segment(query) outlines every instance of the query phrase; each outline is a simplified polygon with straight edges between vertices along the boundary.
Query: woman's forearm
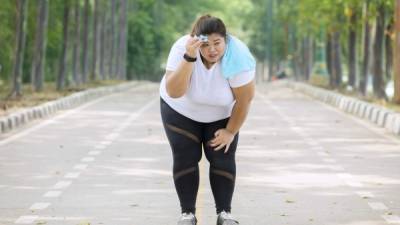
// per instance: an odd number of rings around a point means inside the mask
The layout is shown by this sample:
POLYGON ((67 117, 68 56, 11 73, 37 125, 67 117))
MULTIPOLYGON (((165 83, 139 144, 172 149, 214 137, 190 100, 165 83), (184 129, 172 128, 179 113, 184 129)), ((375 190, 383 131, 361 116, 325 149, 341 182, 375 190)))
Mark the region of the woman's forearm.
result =
POLYGON ((193 68, 194 63, 188 62, 186 60, 182 60, 177 70, 169 73, 167 73, 166 80, 166 89, 169 96, 173 98, 177 98, 183 96, 188 88, 193 68))
POLYGON ((229 131, 234 135, 236 135, 238 133, 246 118, 251 104, 251 101, 244 101, 242 102, 236 102, 232 110, 232 113, 227 125, 226 128, 229 131))

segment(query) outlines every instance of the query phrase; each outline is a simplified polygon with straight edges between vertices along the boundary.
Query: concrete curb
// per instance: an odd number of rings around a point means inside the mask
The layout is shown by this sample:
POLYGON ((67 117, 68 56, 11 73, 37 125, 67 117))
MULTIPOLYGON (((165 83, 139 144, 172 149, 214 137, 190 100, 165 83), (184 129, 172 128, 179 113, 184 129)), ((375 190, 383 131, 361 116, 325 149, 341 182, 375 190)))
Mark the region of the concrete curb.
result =
POLYGON ((376 105, 351 97, 346 96, 327 90, 310 85, 309 84, 291 81, 287 81, 286 84, 289 87, 295 90, 303 93, 321 101, 328 104, 340 109, 343 111, 358 117, 369 121, 381 127, 383 127, 390 132, 397 135, 400 135, 400 113, 395 112, 381 106, 376 105))
POLYGON ((125 83, 113 86, 101 87, 93 89, 89 89, 84 91, 78 92, 62 98, 44 103, 40 105, 30 108, 23 109, 19 111, 14 112, 6 116, 0 118, 0 134, 8 132, 16 129, 34 120, 39 119, 45 118, 57 112, 57 111, 69 109, 103 96, 109 94, 126 90, 136 86, 140 83, 136 81, 125 83))

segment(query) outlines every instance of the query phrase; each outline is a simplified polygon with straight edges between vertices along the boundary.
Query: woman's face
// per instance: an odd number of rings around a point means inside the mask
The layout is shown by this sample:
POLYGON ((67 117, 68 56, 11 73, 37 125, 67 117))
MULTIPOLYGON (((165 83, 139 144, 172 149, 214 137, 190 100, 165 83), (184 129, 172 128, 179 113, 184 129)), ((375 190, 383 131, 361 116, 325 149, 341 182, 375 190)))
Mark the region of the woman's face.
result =
POLYGON ((217 62, 221 59, 224 54, 225 48, 225 41, 224 37, 219 34, 215 33, 208 35, 208 42, 205 42, 200 48, 200 52, 204 59, 209 63, 213 64, 217 62))

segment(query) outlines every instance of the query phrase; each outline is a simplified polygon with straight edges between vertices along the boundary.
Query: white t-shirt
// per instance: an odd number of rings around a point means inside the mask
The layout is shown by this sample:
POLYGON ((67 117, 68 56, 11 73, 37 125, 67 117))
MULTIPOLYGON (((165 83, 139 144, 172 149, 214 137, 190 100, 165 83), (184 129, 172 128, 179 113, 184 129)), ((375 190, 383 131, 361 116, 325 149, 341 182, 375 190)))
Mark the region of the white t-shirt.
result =
MULTIPOLYGON (((178 98, 171 98, 166 91, 166 83, 165 74, 160 85, 160 96, 169 106, 179 113, 195 121, 207 123, 212 122, 230 117, 235 101, 231 88, 239 87, 249 83, 254 79, 255 71, 253 70, 241 73, 229 79, 224 78, 221 71, 221 67, 219 62, 215 64, 209 69, 206 68, 200 57, 200 53, 198 53, 197 58, 198 59, 194 64, 193 72, 191 76, 190 84, 185 94, 178 98)), ((186 35, 176 41, 172 47, 168 57, 166 68, 167 71, 175 71, 178 67, 183 59, 183 56, 186 50, 185 46, 190 36, 186 35)))

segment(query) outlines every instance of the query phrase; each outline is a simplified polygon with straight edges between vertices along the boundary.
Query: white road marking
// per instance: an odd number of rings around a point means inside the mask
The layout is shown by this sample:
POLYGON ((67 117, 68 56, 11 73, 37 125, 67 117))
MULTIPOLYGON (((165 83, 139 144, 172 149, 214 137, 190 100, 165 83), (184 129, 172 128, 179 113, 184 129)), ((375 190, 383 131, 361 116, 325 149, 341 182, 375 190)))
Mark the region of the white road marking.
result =
POLYGON ((337 161, 335 159, 325 158, 321 160, 325 161, 323 162, 330 163, 336 163, 337 161))
POLYGON ((63 177, 66 178, 70 178, 74 179, 79 177, 80 176, 80 172, 76 172, 74 173, 68 173, 63 177))
POLYGON ((395 215, 382 215, 382 216, 386 221, 387 223, 392 224, 400 224, 400 217, 399 217, 395 215))
POLYGON ((95 158, 91 157, 85 157, 80 160, 83 162, 91 162, 95 160, 95 158))
POLYGON ((356 181, 347 181, 345 182, 348 186, 355 187, 362 187, 365 186, 361 183, 356 181))
POLYGON ((112 142, 113 141, 106 140, 101 142, 100 143, 100 144, 106 146, 111 144, 112 142))
POLYGON ((357 194, 362 198, 374 198, 374 196, 371 192, 363 191, 359 191, 355 193, 357 194))
POLYGON ((60 191, 49 191, 43 195, 43 197, 47 197, 51 198, 60 196, 62 192, 60 191))
POLYGON ((322 157, 326 157, 330 155, 329 154, 325 152, 317 152, 318 155, 322 157))
POLYGON ((98 155, 102 152, 100 151, 92 151, 88 152, 88 155, 98 155))
POLYGON ((46 202, 37 202, 39 203, 34 203, 30 208, 30 210, 42 210, 46 208, 51 205, 50 203, 46 202))
POLYGON ((78 164, 74 166, 74 169, 80 170, 84 170, 89 166, 87 164, 78 164))
POLYGON ((33 216, 29 215, 27 216, 21 216, 14 222, 17 224, 30 224, 34 222, 38 217, 39 216, 33 216))
MULTIPOLYGON (((90 106, 106 99, 109 98, 113 97, 114 94, 104 96, 92 101, 73 109, 70 109, 66 112, 54 117, 50 119, 46 119, 34 126, 23 131, 19 132, 0 141, 0 146, 1 146, 25 136, 50 124, 52 124, 56 121, 63 118, 75 113, 76 113, 81 110, 90 106)), ((119 93, 114 93, 116 94, 118 94, 119 93)))
POLYGON ((105 137, 105 139, 110 140, 114 140, 121 134, 117 133, 112 133, 108 135, 105 137))
POLYGON ((63 216, 41 216, 37 218, 38 220, 53 221, 72 221, 79 220, 79 221, 86 220, 90 220, 94 218, 90 217, 79 217, 63 216))
POLYGON ((374 210, 387 210, 388 208, 387 206, 380 202, 368 202, 368 205, 374 210))
POLYGON ((104 149, 107 147, 104 145, 100 144, 98 145, 97 145, 93 148, 98 149, 104 149))
POLYGON ((71 185, 72 182, 70 181, 61 181, 57 183, 52 187, 55 189, 62 189, 67 187, 71 185))

